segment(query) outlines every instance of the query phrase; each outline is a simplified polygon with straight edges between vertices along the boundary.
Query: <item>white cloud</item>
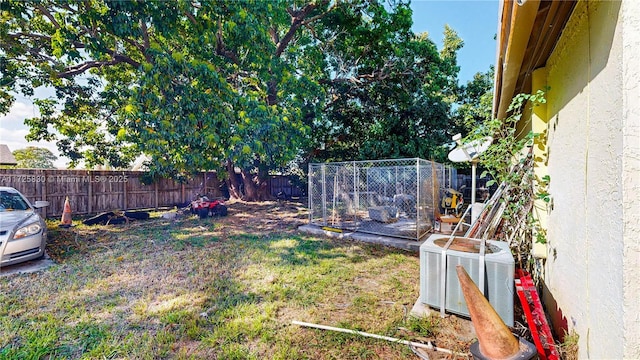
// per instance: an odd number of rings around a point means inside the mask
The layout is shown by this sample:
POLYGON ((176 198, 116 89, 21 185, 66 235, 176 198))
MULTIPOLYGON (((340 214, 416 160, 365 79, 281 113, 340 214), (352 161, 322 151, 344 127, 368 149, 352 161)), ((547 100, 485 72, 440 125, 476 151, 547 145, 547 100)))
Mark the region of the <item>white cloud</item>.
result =
POLYGON ((38 109, 27 99, 16 96, 16 100, 8 114, 0 116, 0 143, 6 144, 11 151, 25 148, 29 146, 35 146, 49 149, 52 153, 59 158, 53 164, 59 168, 65 168, 70 159, 61 157, 55 143, 42 141, 34 142, 29 142, 25 138, 29 131, 28 127, 24 123, 24 119, 34 117, 39 115, 38 109))
POLYGON ((16 101, 11 108, 9 114, 1 116, 1 123, 3 128, 10 129, 17 129, 24 128, 24 119, 38 116, 39 112, 36 106, 31 103, 27 101, 16 101))

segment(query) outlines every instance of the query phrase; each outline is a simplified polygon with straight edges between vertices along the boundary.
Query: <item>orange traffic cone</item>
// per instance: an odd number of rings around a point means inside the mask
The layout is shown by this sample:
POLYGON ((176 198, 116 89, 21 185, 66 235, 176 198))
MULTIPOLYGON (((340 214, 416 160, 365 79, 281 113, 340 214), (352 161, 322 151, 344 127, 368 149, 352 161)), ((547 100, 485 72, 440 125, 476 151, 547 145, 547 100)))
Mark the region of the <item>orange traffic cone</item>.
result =
MULTIPOLYGON (((533 345, 522 339, 518 340, 511 332, 495 310, 481 292, 465 270, 463 266, 457 264, 456 269, 461 289, 463 293, 470 315, 473 324, 476 331, 478 342, 471 345, 471 350, 472 354, 475 359, 531 359, 538 354, 533 345)), ((511 294, 505 294, 505 296, 511 296, 511 294)))
POLYGON ((71 209, 68 195, 65 200, 63 212, 61 219, 60 227, 69 227, 73 224, 72 223, 71 209))

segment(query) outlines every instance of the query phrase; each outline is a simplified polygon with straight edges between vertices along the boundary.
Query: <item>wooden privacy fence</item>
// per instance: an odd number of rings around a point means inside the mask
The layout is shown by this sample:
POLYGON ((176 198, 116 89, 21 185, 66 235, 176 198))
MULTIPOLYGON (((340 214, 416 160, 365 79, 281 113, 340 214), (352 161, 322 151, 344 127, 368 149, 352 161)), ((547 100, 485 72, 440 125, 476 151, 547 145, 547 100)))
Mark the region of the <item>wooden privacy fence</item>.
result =
MULTIPOLYGON (((173 206, 191 201, 199 194, 205 194, 214 197, 224 197, 226 185, 218 179, 215 172, 203 172, 183 183, 170 179, 162 178, 151 184, 144 184, 141 180, 146 172, 134 171, 63 170, 25 169, 0 169, 0 186, 7 186, 16 188, 32 202, 39 200, 49 201, 50 205, 42 210, 43 217, 61 216, 63 210, 65 198, 69 197, 73 214, 92 214, 115 210, 154 209, 173 206)), ((269 190, 274 197, 284 194, 287 198, 303 196, 305 192, 286 176, 269 176, 269 190)))
POLYGON ((221 183, 214 172, 204 172, 195 176, 185 183, 180 183, 172 179, 160 179, 151 184, 144 184, 141 179, 145 173, 136 171, 55 170, 28 169, 0 169, 0 186, 8 186, 16 188, 21 192, 32 202, 39 200, 49 201, 50 205, 41 211, 44 217, 61 216, 65 199, 68 195, 73 214, 92 214, 119 209, 123 210, 146 209, 168 207, 193 200, 198 194, 206 194, 216 197, 222 196, 221 183))
POLYGON ((301 197, 305 195, 306 191, 301 188, 292 181, 288 176, 277 175, 275 176, 269 176, 269 187, 271 195, 277 198, 281 198, 292 199, 301 197))

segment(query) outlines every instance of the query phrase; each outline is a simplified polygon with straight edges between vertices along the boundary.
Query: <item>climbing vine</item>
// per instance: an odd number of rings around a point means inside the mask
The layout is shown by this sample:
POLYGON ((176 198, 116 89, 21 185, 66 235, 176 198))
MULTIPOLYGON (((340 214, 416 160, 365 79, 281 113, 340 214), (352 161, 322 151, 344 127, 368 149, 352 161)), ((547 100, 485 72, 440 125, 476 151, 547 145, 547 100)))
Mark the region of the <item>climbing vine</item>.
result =
POLYGON ((527 106, 535 107, 546 102, 545 91, 540 90, 532 94, 519 94, 514 97, 507 111, 510 115, 504 119, 490 119, 476 126, 465 139, 465 142, 480 141, 490 136, 493 140, 492 145, 480 155, 480 165, 484 170, 481 177, 490 175, 492 179, 486 185, 499 184, 498 190, 499 198, 487 206, 494 207, 492 213, 498 217, 495 227, 488 226, 490 238, 508 241, 520 267, 536 274, 535 261, 531 255, 532 239, 540 243, 546 243, 546 232, 532 213, 535 199, 540 199, 548 203, 551 199, 548 191, 549 177, 536 178, 533 169, 534 162, 541 160, 533 157, 533 146, 542 135, 529 130, 531 118, 523 115, 527 106))

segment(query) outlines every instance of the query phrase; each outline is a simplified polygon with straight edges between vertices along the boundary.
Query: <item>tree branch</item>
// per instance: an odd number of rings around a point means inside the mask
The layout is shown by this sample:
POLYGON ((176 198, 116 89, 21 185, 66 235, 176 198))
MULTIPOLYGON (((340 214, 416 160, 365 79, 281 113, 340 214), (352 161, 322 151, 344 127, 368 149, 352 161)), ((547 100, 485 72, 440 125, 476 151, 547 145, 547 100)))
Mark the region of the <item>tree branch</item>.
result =
POLYGON ((11 33, 7 34, 8 37, 12 39, 30 38, 42 40, 49 42, 51 41, 51 37, 49 36, 38 34, 19 32, 17 33, 11 33))
POLYGON ((109 61, 87 61, 87 62, 69 67, 64 71, 57 74, 58 77, 63 78, 68 78, 84 72, 92 68, 115 65, 121 63, 127 63, 136 68, 141 64, 126 56, 118 54, 113 54, 113 59, 109 61))
MULTIPOLYGON (((59 6, 73 13, 77 13, 79 11, 70 7, 70 5, 65 3, 66 2, 61 2, 60 1, 59 6)), ((88 3, 87 0, 86 2, 85 0, 85 7, 88 3)), ((86 9, 90 9, 88 6, 86 9)))
POLYGON ((198 24, 198 23, 195 17, 190 13, 186 11, 184 11, 183 14, 189 19, 192 24, 197 26, 198 24))
POLYGON ((122 40, 127 43, 139 50, 143 55, 145 54, 146 50, 144 46, 143 45, 136 42, 129 38, 123 37, 122 40))
POLYGON ((300 10, 295 11, 290 8, 286 10, 291 16, 291 25, 289 29, 286 33, 278 43, 276 43, 276 51, 275 56, 279 58, 293 38, 296 32, 303 23, 304 18, 314 9, 316 8, 316 4, 307 4, 300 10))
MULTIPOLYGON (((40 40, 50 43, 51 41, 51 37, 46 35, 31 33, 17 32, 19 33, 7 34, 9 38, 18 40, 22 38, 28 38, 40 40)), ((77 41, 73 41, 71 44, 77 49, 85 48, 85 44, 82 43, 77 41)))
POLYGON ((77 65, 68 68, 64 71, 57 74, 58 78, 69 78, 75 75, 80 74, 92 68, 100 67, 110 65, 114 65, 118 63, 115 59, 110 61, 90 61, 77 65))
POLYGON ((274 44, 277 44, 279 41, 279 36, 275 27, 271 27, 269 30, 269 33, 274 44))
POLYGON ((324 17, 325 16, 335 8, 335 6, 333 6, 330 8, 325 12, 321 14, 315 16, 304 21, 303 21, 302 25, 306 26, 307 25, 316 21, 324 17))
POLYGON ((150 42, 149 37, 148 28, 145 21, 141 19, 140 22, 140 26, 142 31, 143 43, 143 54, 147 62, 151 62, 152 60, 147 51, 150 47, 150 42))
POLYGON ((41 53, 39 49, 29 48, 27 51, 35 57, 38 58, 42 59, 42 60, 38 62, 49 62, 55 65, 59 65, 60 63, 56 60, 53 58, 41 53))
MULTIPOLYGON (((91 68, 113 65, 120 63, 125 63, 129 64, 135 68, 139 67, 140 63, 125 55, 119 54, 113 50, 107 49, 104 51, 111 55, 112 60, 108 61, 89 61, 68 67, 63 71, 56 75, 61 78, 68 78, 86 71, 91 68)), ((12 39, 19 40, 25 38, 33 39, 49 43, 52 37, 45 35, 19 32, 14 34, 8 34, 7 36, 12 39)), ((29 47, 27 51, 33 56, 47 61, 55 65, 60 65, 61 63, 53 58, 42 52, 40 47, 29 47)), ((144 47, 127 38, 123 38, 124 41, 139 49, 147 59, 146 50, 144 47)), ((85 44, 75 41, 71 44, 77 49, 85 48, 85 44)), ((93 36, 92 31, 84 26, 83 29, 87 34, 93 36)))
POLYGON ((37 5, 33 8, 39 10, 42 14, 43 15, 48 18, 51 23, 57 28, 59 29, 60 27, 60 25, 55 19, 52 15, 44 6, 40 5, 37 5))
POLYGON ((140 25, 142 32, 144 48, 147 49, 151 48, 150 47, 149 35, 148 30, 146 23, 146 22, 141 19, 140 21, 140 25))
MULTIPOLYGON (((305 19, 312 11, 318 7, 319 4, 309 3, 299 10, 294 10, 288 7, 287 11, 291 16, 291 26, 284 36, 276 44, 276 52, 275 56, 278 57, 282 54, 293 38, 296 32, 301 26, 305 26, 325 16, 335 8, 335 5, 329 8, 327 11, 308 19, 305 19)), ((328 1, 323 1, 323 5, 328 3, 328 1)))
POLYGON ((234 52, 227 50, 223 39, 222 28, 222 24, 221 20, 218 20, 218 30, 216 34, 216 53, 227 58, 231 60, 235 63, 239 63, 238 57, 234 52))

